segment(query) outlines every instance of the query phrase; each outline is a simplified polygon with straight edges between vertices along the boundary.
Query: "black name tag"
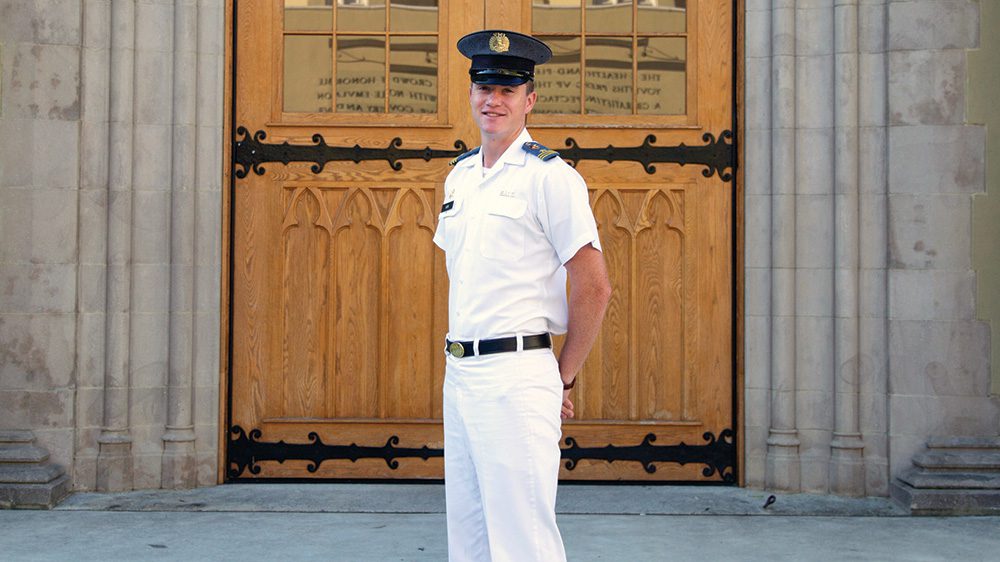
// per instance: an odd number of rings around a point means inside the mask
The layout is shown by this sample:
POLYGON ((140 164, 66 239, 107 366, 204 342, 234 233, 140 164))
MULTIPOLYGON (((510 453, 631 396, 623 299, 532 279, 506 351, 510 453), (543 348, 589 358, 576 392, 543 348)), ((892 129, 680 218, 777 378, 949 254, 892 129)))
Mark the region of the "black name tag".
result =
POLYGON ((454 201, 451 201, 444 203, 441 209, 441 213, 448 211, 452 209, 454 205, 454 201))

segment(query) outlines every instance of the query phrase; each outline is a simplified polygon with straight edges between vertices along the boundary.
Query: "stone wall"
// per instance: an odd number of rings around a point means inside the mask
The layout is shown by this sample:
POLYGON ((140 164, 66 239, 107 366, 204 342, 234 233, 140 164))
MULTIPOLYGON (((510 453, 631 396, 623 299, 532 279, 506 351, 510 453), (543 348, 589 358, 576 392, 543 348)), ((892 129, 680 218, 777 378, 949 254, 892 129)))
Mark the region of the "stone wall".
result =
POLYGON ((32 2, 1 0, 0 9, 0 233, 0 429, 32 429, 39 442, 51 452, 54 461, 72 468, 75 424, 75 352, 78 261, 79 139, 81 109, 80 90, 80 2, 32 2))
POLYGON ((219 348, 224 11, 223 0, 0 0, 0 51, 3 60, 0 191, 3 230, 0 329, 0 428, 33 430, 39 441, 72 475, 76 489, 119 489, 191 486, 216 482, 219 348))
POLYGON ((974 0, 747 0, 746 29, 746 374, 746 479, 751 486, 849 494, 885 495, 890 477, 909 467, 911 458, 932 435, 996 435, 999 406, 989 395, 989 328, 975 318, 975 279, 971 264, 971 197, 984 189, 984 129, 965 122, 966 50, 978 46, 979 3, 974 0))
POLYGON ((979 318, 987 321, 991 324, 992 394, 1000 396, 1000 343, 1000 243, 1000 144, 1000 106, 996 102, 996 94, 1000 89, 1000 35, 994 31, 1000 23, 1000 1, 980 3, 980 38, 979 49, 970 52, 968 58, 969 91, 967 98, 968 113, 966 121, 985 125, 987 137, 986 168, 986 186, 983 193, 973 195, 973 266, 977 273, 977 309, 979 318))
MULTIPOLYGON (((997 435, 1000 406, 990 393, 990 330, 977 316, 976 289, 997 280, 979 253, 973 262, 973 206, 992 223, 998 206, 983 194, 986 188, 985 127, 996 116, 966 115, 967 82, 980 83, 966 61, 980 43, 981 5, 974 0, 746 0, 746 132, 745 477, 751 487, 885 496, 889 482, 932 435, 997 435)), ((30 429, 73 478, 75 488, 109 490, 207 485, 216 482, 222 236, 223 0, 0 0, 0 429, 30 429)))
POLYGON ((973 0, 916 0, 891 2, 888 7, 889 132, 889 317, 891 466, 894 474, 909 467, 911 455, 923 449, 929 435, 996 435, 1000 426, 999 403, 990 397, 990 327, 976 318, 975 272, 972 268, 972 195, 985 190, 985 127, 966 124, 967 50, 979 47, 980 2, 973 0))

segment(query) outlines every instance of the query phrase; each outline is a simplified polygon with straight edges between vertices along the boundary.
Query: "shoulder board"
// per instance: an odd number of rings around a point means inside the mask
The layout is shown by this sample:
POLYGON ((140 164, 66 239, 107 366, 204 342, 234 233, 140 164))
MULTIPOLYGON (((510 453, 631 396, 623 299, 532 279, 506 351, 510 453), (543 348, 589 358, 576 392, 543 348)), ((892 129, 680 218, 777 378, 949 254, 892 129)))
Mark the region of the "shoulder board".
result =
POLYGON ((529 141, 522 145, 523 150, 537 157, 543 161, 547 161, 559 155, 557 151, 552 150, 534 141, 529 141))
POLYGON ((468 157, 472 156, 476 154, 480 151, 480 147, 477 147, 464 153, 456 157, 449 162, 448 166, 453 166, 464 159, 468 157))

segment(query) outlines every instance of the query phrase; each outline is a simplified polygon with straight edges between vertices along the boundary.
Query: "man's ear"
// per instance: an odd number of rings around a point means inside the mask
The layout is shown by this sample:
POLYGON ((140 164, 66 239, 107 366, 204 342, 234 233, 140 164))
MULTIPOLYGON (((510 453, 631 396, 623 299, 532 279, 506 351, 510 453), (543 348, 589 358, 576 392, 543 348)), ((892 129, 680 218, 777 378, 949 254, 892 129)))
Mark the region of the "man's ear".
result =
POLYGON ((537 91, 533 91, 527 95, 526 113, 530 113, 534 106, 537 100, 537 91))

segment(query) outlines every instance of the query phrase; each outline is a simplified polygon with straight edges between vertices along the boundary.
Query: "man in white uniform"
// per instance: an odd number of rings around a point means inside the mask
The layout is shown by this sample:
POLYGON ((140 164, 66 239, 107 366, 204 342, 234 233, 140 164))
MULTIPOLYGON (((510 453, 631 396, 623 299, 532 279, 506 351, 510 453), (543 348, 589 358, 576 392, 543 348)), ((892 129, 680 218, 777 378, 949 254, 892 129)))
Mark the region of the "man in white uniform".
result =
POLYGON ((445 195, 434 240, 445 252, 450 283, 446 373, 444 388, 445 468, 449 557, 453 561, 558 561, 566 558, 554 511, 560 458, 561 419, 574 417, 570 389, 598 333, 611 291, 585 183, 578 173, 550 150, 532 140, 524 124, 538 96, 533 90, 534 65, 546 62, 552 55, 547 45, 529 36, 494 29, 466 35, 458 43, 459 50, 471 60, 470 103, 473 117, 481 132, 481 146, 455 159, 445 185, 445 195), (550 333, 568 335, 558 360, 553 356, 550 333), (566 292, 567 272, 570 284, 568 303, 566 292))

